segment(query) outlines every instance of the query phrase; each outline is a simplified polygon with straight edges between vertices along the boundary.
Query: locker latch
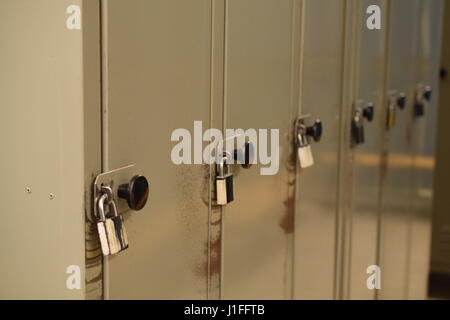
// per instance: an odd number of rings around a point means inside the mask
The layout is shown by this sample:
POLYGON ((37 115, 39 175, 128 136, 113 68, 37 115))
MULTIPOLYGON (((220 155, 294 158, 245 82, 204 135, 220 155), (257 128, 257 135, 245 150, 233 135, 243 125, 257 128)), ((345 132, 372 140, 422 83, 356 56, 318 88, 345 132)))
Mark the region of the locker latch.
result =
POLYGON ((323 128, 321 120, 317 119, 311 126, 306 126, 306 120, 312 116, 308 114, 309 115, 304 115, 298 118, 295 125, 294 133, 296 138, 296 142, 297 152, 299 164, 301 168, 306 168, 311 166, 314 164, 314 160, 311 148, 311 139, 316 142, 319 142, 322 136, 323 132, 323 128))
MULTIPOLYGON (((97 203, 104 192, 104 187, 109 187, 112 193, 111 197, 115 202, 117 206, 117 210, 119 214, 131 210, 137 211, 142 209, 146 204, 149 194, 149 184, 146 178, 138 173, 134 165, 130 165, 100 174, 94 179, 94 188, 93 192, 94 198, 94 203, 97 203)), ((94 219, 98 220, 98 211, 96 206, 94 206, 94 219)))
POLYGON ((351 146, 353 147, 357 145, 365 143, 365 139, 364 124, 365 120, 372 122, 374 118, 375 108, 374 104, 370 102, 366 104, 363 100, 358 100, 354 105, 351 122, 351 146))
POLYGON ((398 92, 397 90, 393 90, 388 93, 388 105, 386 119, 386 127, 388 131, 394 127, 395 127, 397 114, 396 113, 398 108, 402 110, 404 110, 406 106, 407 102, 406 94, 403 92, 398 92))
POLYGON ((148 199, 149 191, 149 185, 147 179, 143 176, 137 173, 134 164, 121 168, 100 174, 95 178, 93 186, 93 198, 94 216, 89 219, 96 222, 102 251, 105 256, 112 255, 122 251, 128 248, 128 240, 123 221, 123 217, 120 214, 131 209, 136 211, 141 210, 145 206, 148 199))
POLYGON ((231 152, 225 151, 220 153, 219 149, 216 150, 218 157, 216 160, 216 176, 215 180, 216 194, 216 204, 222 206, 226 205, 234 200, 234 185, 233 176, 230 165, 235 163, 241 165, 244 169, 248 169, 254 164, 254 145, 250 142, 246 142, 242 148, 235 149, 231 152))
POLYGON ((425 112, 425 105, 431 101, 432 95, 432 90, 431 86, 426 85, 422 84, 418 84, 416 88, 415 100, 414 107, 414 113, 415 117, 420 117, 424 116, 425 112))

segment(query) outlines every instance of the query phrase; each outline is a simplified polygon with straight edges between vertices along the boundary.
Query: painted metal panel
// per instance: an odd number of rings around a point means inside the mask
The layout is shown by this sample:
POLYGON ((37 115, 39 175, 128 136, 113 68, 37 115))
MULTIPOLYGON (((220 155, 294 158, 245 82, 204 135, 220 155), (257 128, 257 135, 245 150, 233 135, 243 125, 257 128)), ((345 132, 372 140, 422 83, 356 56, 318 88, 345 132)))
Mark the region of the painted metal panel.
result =
POLYGON ((377 265, 378 257, 378 215, 382 136, 385 129, 384 90, 386 55, 385 47, 386 41, 386 35, 387 1, 355 0, 347 8, 348 12, 347 19, 354 19, 355 23, 352 25, 354 40, 347 43, 355 50, 355 64, 352 78, 351 91, 352 103, 347 106, 347 114, 352 114, 352 105, 359 100, 363 101, 363 106, 370 102, 375 104, 375 114, 373 122, 365 121, 365 143, 349 149, 350 157, 348 174, 343 177, 347 180, 348 206, 348 244, 345 270, 342 299, 375 299, 375 290, 367 289, 367 268, 372 265, 377 265), (381 10, 382 25, 380 30, 371 30, 365 25, 369 15, 365 12, 370 5, 378 5, 381 10))
POLYGON ((185 128, 193 132, 194 119, 203 121, 203 130, 210 126, 211 46, 211 31, 212 9, 210 0, 189 1, 179 0, 134 0, 130 1, 108 0, 102 2, 104 36, 103 40, 104 90, 104 171, 134 163, 150 181, 150 196, 148 205, 140 212, 132 212, 125 215, 125 222, 130 243, 130 249, 108 259, 105 288, 106 298, 193 299, 203 299, 207 297, 207 290, 209 269, 208 258, 209 167, 202 165, 175 165, 171 160, 171 151, 174 145, 170 138, 174 129, 185 128))
POLYGON ((410 249, 408 295, 408 299, 427 299, 427 286, 430 261, 431 233, 431 220, 433 188, 434 159, 435 151, 437 114, 439 91, 439 75, 442 32, 442 17, 444 2, 440 0, 422 0, 420 10, 416 61, 416 70, 415 81, 433 87, 432 103, 427 104, 424 117, 416 118, 412 125, 413 147, 413 165, 412 222, 410 234, 410 249))
POLYGON ((3 151, 1 171, 2 181, 0 192, 3 205, 0 229, 0 248, 2 255, 0 262, 0 299, 81 299, 85 298, 84 283, 85 256, 84 245, 84 145, 83 108, 86 101, 83 92, 83 33, 79 29, 70 30, 66 27, 67 9, 70 5, 82 6, 82 1, 50 0, 35 1, 5 0, 0 2, 0 40, 2 47, 0 54, 0 145, 3 151), (69 290, 66 285, 67 276, 66 271, 70 265, 80 266, 81 274, 81 289, 69 290))
MULTIPOLYGON (((227 0, 226 5, 225 101, 226 128, 234 129, 279 129, 280 149, 279 171, 274 175, 261 175, 260 169, 269 166, 261 163, 246 170, 234 165, 235 200, 225 208, 223 296, 226 299, 288 299, 292 297, 292 260, 294 201, 293 187, 289 185, 295 177, 292 172, 295 168, 290 160, 293 147, 291 138, 297 102, 295 98, 298 87, 294 87, 297 58, 295 46, 298 40, 299 2, 291 0, 274 1, 270 0, 227 0)), ((259 140, 258 151, 264 141, 259 140)))
MULTIPOLYGON (((397 110, 397 117, 396 126, 388 131, 385 136, 385 168, 382 174, 382 183, 380 239, 380 265, 382 273, 382 287, 377 296, 382 299, 405 299, 407 295, 409 262, 410 232, 411 221, 412 171, 413 161, 411 145, 411 133, 413 100, 415 85, 415 52, 419 22, 420 0, 397 0, 389 2, 389 19, 388 64, 386 85, 387 91, 394 90, 405 92, 407 96, 407 105, 404 111, 397 110)), ((384 105, 387 107, 387 100, 384 105)))
POLYGON ((301 49, 303 53, 300 89, 300 109, 302 114, 312 114, 314 118, 320 118, 324 125, 324 134, 321 141, 312 146, 315 159, 315 166, 300 171, 297 177, 297 189, 295 207, 295 238, 294 299, 331 299, 335 298, 336 240, 338 201, 338 179, 341 129, 341 101, 344 18, 344 2, 323 0, 305 0, 303 10, 303 37, 301 49))

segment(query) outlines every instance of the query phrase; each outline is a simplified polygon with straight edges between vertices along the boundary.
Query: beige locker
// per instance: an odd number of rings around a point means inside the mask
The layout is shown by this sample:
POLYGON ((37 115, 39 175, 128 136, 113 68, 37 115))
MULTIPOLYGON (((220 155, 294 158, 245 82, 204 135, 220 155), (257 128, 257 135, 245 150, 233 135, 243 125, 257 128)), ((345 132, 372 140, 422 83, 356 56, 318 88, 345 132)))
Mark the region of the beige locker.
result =
POLYGON ((95 121, 95 117, 85 118, 99 102, 98 70, 99 66, 98 43, 94 38, 99 26, 88 13, 85 17, 87 28, 67 28, 67 19, 79 9, 95 10, 95 5, 89 1, 44 0, 32 1, 3 0, 0 4, 0 40, 2 47, 0 54, 0 109, 0 145, 2 149, 1 171, 2 179, 0 190, 3 205, 0 229, 0 248, 2 255, 0 262, 0 299, 84 299, 86 295, 84 282, 85 276, 84 213, 85 215, 84 178, 96 161, 95 154, 99 149, 91 153, 89 148, 100 140, 100 131, 85 131, 86 122, 95 121), (86 141, 85 136, 90 136, 90 142, 86 141))
POLYGON ((311 146, 315 162, 314 166, 298 170, 296 185, 294 248, 295 252, 294 275, 294 299, 335 299, 336 261, 337 218, 339 199, 338 193, 339 183, 339 154, 341 146, 341 128, 342 67, 344 52, 343 43, 345 8, 343 1, 307 0, 303 2, 302 26, 300 90, 299 98, 300 104, 300 114, 311 114, 313 118, 320 118, 325 126, 321 142, 311 146))
POLYGON ((412 215, 409 250, 410 254, 409 258, 408 299, 423 299, 427 297, 428 291, 428 276, 430 268, 431 250, 431 240, 432 200, 435 193, 433 179, 439 176, 439 172, 435 170, 435 152, 436 142, 442 141, 437 135, 439 92, 439 76, 442 40, 442 30, 444 6, 444 1, 422 0, 420 11, 417 49, 415 74, 414 78, 417 85, 429 85, 432 90, 431 101, 425 101, 425 111, 422 117, 413 117, 412 130, 413 173, 412 208, 412 215))
POLYGON ((412 129, 414 102, 416 66, 416 50, 418 43, 419 21, 421 5, 421 0, 398 0, 389 2, 389 13, 388 64, 386 76, 386 108, 389 107, 389 94, 394 91, 405 93, 407 101, 405 109, 396 111, 396 122, 394 126, 385 132, 384 154, 381 189, 380 218, 380 258, 379 262, 382 273, 382 289, 378 291, 378 299, 406 299, 408 295, 408 284, 410 265, 411 226, 412 214, 411 202, 413 198, 412 192, 413 170, 412 129))
POLYGON ((347 50, 345 63, 347 72, 344 76, 345 90, 343 110, 347 138, 343 147, 342 184, 344 191, 341 199, 344 221, 341 229, 342 239, 341 276, 339 286, 339 297, 343 299, 375 299, 376 289, 368 289, 367 282, 369 276, 373 273, 372 268, 378 264, 379 201, 380 192, 382 135, 386 128, 385 97, 384 91, 386 64, 387 13, 388 1, 366 1, 356 0, 347 2, 346 29, 345 46, 347 50), (372 104, 374 114, 363 117, 364 135, 364 142, 357 144, 352 141, 352 130, 351 126, 358 108, 363 112, 370 112, 372 104), (381 29, 369 29, 366 24, 373 12, 368 13, 367 9, 375 5, 379 7, 381 20, 381 29))
POLYGON ((206 299, 208 295, 208 281, 211 274, 208 261, 209 183, 209 167, 202 165, 174 165, 170 157, 174 144, 170 138, 174 129, 181 128, 192 130, 195 120, 202 121, 206 130, 210 125, 211 117, 218 116, 210 113, 211 75, 212 2, 207 0, 189 2, 182 0, 135 0, 129 1, 110 0, 102 1, 103 127, 103 170, 107 171, 132 164, 139 168, 139 173, 147 177, 150 184, 150 201, 142 211, 129 213, 124 217, 130 243, 129 249, 117 255, 105 259, 105 297, 113 299, 206 299))
MULTIPOLYGON (((270 138, 274 129, 279 131, 279 152, 274 148, 271 141, 269 152, 274 151, 279 153, 279 164, 271 163, 270 174, 262 175, 263 168, 269 169, 269 165, 260 163, 247 170, 233 165, 235 201, 224 207, 223 238, 224 251, 223 258, 223 299, 291 299, 292 293, 294 198, 295 164, 292 164, 292 154, 294 150, 292 135, 298 100, 297 67, 300 18, 299 1, 293 0, 246 0, 227 0, 226 4, 225 19, 224 103, 225 127, 234 129, 243 128, 267 129, 270 138)), ((264 142, 259 135, 258 154, 262 153, 261 146, 264 142)))

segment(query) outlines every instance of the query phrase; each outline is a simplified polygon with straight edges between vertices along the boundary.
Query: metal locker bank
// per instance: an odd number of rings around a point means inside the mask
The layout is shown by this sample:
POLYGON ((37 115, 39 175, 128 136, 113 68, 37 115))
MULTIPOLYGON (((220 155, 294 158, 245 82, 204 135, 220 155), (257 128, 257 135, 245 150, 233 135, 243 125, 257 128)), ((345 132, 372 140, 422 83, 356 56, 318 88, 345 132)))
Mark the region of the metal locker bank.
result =
POLYGON ((446 250, 435 247, 444 241, 439 224, 449 206, 433 203, 446 187, 443 182, 434 183, 434 163, 443 163, 448 151, 442 138, 436 140, 436 133, 442 130, 440 91, 443 62, 448 61, 443 17, 450 8, 439 0, 7 0, 0 0, 0 123, 2 220, 0 227, 0 299, 161 300, 342 300, 429 299, 429 278, 442 273, 446 250))

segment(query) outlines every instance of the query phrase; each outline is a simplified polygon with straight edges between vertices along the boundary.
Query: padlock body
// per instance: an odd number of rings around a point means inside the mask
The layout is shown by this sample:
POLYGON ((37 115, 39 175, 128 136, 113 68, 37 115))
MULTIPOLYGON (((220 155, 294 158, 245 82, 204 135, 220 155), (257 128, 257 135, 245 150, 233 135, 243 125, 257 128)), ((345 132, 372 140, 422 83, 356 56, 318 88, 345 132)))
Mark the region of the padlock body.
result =
POLYGON ((233 201, 234 199, 234 192, 233 179, 233 175, 229 175, 225 177, 226 187, 226 202, 229 203, 233 201))
POLYGON ((107 218, 105 222, 108 240, 111 255, 115 254, 121 251, 121 248, 118 237, 117 238, 117 233, 114 222, 111 218, 107 218))
POLYGON ((364 129, 364 128, 363 124, 358 121, 353 121, 352 124, 352 135, 353 143, 356 144, 361 144, 365 142, 364 129))
POLYGON ((416 117, 420 117, 423 116, 425 112, 424 111, 424 103, 419 101, 415 103, 415 108, 414 112, 416 117))
POLYGON ((226 205, 227 203, 227 190, 226 181, 225 177, 217 177, 216 180, 216 201, 218 205, 226 205))
POLYGON ((298 155, 299 163, 301 168, 306 168, 312 166, 314 163, 314 161, 310 144, 299 147, 298 148, 298 155))
POLYGON ((395 107, 391 106, 392 107, 389 107, 387 114, 387 129, 390 129, 394 127, 396 123, 396 111, 395 107))
POLYGON ((101 245, 101 249, 104 256, 106 256, 110 255, 110 247, 108 239, 108 236, 106 228, 106 223, 105 221, 101 221, 97 223, 97 227, 99 236, 99 240, 101 245))
POLYGON ((119 250, 120 251, 122 251, 128 248, 128 240, 125 228, 124 229, 123 218, 120 216, 116 216, 111 219, 113 221, 116 234, 116 238, 118 242, 119 250))

